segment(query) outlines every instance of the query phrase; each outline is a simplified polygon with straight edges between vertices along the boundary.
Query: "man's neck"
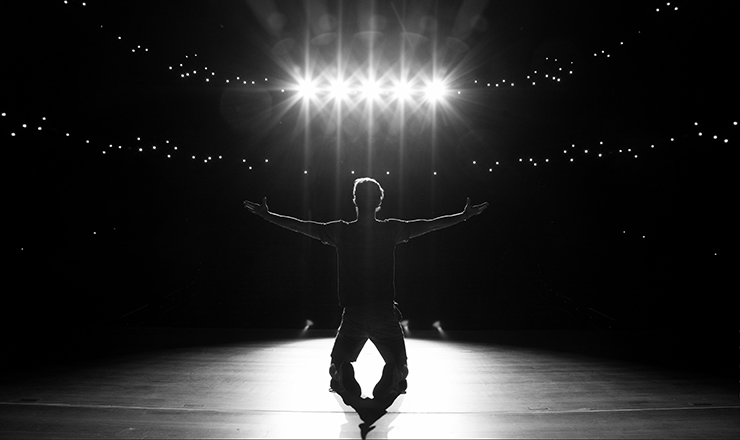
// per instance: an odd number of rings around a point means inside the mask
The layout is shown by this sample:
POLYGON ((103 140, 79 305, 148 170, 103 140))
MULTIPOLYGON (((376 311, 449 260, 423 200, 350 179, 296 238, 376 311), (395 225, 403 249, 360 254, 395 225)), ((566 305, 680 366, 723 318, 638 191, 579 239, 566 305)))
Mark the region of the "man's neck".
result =
POLYGON ((367 214, 362 213, 358 213, 357 221, 361 224, 370 224, 376 221, 375 212, 367 214))

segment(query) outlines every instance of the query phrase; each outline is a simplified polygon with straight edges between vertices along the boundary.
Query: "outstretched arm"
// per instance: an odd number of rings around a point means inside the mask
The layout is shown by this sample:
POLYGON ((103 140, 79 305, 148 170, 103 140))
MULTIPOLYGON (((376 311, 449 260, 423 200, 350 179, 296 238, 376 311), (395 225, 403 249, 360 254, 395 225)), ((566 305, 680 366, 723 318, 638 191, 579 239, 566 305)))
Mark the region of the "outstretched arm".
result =
POLYGON ((432 219, 428 219, 412 220, 408 222, 410 227, 410 233, 409 238, 414 238, 430 232, 445 228, 459 223, 465 221, 469 218, 479 214, 489 206, 487 202, 480 204, 471 206, 469 197, 466 203, 465 209, 460 213, 442 216, 432 219))
POLYGON ((265 197, 262 205, 249 201, 244 201, 244 207, 254 214, 277 225, 295 232, 301 233, 315 239, 321 239, 319 233, 319 227, 325 225, 322 223, 298 219, 293 217, 277 214, 269 211, 265 197))

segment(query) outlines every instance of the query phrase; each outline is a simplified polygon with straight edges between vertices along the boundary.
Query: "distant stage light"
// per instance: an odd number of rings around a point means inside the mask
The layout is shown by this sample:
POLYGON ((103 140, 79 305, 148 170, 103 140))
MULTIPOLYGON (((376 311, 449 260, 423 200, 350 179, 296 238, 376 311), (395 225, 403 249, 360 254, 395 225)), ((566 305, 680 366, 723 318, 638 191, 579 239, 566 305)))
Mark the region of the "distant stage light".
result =
POLYGON ((442 339, 446 340, 449 338, 447 334, 442 327, 440 322, 439 320, 432 323, 433 327, 437 329, 438 333, 441 337, 442 339))
POLYGON ((299 337, 305 337, 307 334, 307 332, 314 324, 313 320, 307 319, 304 326, 299 334, 299 337))

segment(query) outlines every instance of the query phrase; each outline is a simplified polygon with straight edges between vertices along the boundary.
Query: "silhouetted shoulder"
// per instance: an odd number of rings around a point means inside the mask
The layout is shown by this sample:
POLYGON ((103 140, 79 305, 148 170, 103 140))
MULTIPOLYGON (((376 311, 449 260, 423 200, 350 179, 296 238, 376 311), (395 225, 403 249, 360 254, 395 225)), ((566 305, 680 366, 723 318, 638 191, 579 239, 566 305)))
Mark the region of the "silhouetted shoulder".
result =
POLYGON ((407 242, 410 238, 410 230, 409 221, 392 218, 387 218, 389 219, 379 220, 383 223, 387 224, 393 231, 396 243, 403 243, 407 242))
POLYGON ((355 222, 348 222, 344 220, 336 220, 329 222, 320 224, 318 227, 318 234, 319 238, 322 243, 327 245, 336 246, 337 241, 340 235, 340 229, 346 227, 355 222))

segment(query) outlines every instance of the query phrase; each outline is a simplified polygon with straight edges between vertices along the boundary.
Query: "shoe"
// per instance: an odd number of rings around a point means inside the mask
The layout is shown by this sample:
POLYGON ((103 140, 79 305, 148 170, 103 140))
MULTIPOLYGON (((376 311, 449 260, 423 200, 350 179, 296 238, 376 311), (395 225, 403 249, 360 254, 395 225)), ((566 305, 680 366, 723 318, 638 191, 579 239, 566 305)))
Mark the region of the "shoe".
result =
POLYGON ((406 393, 407 385, 407 381, 408 380, 404 379, 400 381, 399 381, 396 387, 397 392, 400 394, 404 394, 406 393))
POLYGON ((330 384, 330 391, 339 394, 346 405, 354 407, 364 406, 363 398, 361 396, 361 388, 354 375, 354 369, 350 362, 345 362, 340 365, 339 370, 332 366, 330 370, 332 377, 330 384))
POLYGON ((330 381, 330 385, 329 390, 330 392, 337 393, 341 394, 341 393, 345 392, 345 388, 342 383, 340 371, 336 368, 333 363, 330 368, 330 373, 332 377, 330 381))
POLYGON ((355 378, 355 373, 354 368, 351 363, 347 362, 341 364, 340 369, 340 373, 341 387, 349 394, 359 396, 361 395, 361 387, 355 378))

